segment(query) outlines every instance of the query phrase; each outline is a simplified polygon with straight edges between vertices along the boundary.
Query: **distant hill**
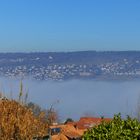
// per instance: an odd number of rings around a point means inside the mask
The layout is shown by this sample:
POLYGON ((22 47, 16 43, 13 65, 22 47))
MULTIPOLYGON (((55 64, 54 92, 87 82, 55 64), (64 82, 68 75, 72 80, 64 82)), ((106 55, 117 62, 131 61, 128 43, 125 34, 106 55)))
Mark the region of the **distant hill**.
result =
POLYGON ((119 79, 127 77, 134 78, 139 78, 140 76, 140 51, 106 51, 102 52, 92 51, 82 51, 80 52, 50 52, 22 53, 0 53, 0 75, 2 76, 15 77, 22 76, 26 77, 30 76, 35 79, 42 80, 60 80, 85 78, 96 79, 94 78, 107 79, 117 78, 119 79))

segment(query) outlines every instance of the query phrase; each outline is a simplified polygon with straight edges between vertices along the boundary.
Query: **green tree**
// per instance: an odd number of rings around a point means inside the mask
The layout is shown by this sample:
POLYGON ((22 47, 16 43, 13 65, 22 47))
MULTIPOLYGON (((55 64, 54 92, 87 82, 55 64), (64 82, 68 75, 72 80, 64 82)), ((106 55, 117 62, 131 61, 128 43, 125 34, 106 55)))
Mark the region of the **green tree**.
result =
POLYGON ((96 127, 93 128, 89 130, 84 134, 83 139, 84 140, 140 140, 140 124, 138 120, 137 119, 133 119, 128 116, 127 119, 124 120, 122 119, 120 114, 114 116, 113 120, 108 123, 106 122, 104 122, 96 127))
POLYGON ((74 122, 75 121, 71 118, 67 118, 64 124, 66 124, 70 122, 74 122))

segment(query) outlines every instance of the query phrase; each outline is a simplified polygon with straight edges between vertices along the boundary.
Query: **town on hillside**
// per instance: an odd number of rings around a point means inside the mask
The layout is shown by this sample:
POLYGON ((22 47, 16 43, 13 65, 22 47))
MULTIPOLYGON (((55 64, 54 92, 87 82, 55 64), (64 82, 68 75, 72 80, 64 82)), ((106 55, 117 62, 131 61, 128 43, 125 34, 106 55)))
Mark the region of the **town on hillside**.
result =
POLYGON ((20 77, 24 78, 31 77, 32 79, 41 80, 48 80, 61 81, 71 79, 99 79, 103 80, 108 79, 120 79, 118 80, 126 79, 139 78, 140 76, 140 52, 138 51, 122 51, 106 52, 86 51, 82 51, 80 52, 52 52, 44 53, 46 52, 40 53, 0 53, 0 76, 11 77, 20 77))

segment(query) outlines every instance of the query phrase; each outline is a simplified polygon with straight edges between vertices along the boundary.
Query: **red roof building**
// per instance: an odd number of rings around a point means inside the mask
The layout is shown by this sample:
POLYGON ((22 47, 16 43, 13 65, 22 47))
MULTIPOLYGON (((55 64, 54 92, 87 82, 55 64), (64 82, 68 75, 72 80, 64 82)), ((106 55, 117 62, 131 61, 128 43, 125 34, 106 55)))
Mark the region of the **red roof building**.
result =
POLYGON ((109 118, 102 118, 88 117, 84 117, 80 118, 80 120, 76 123, 76 127, 79 129, 88 129, 98 125, 102 123, 103 122, 109 122, 112 120, 109 118))

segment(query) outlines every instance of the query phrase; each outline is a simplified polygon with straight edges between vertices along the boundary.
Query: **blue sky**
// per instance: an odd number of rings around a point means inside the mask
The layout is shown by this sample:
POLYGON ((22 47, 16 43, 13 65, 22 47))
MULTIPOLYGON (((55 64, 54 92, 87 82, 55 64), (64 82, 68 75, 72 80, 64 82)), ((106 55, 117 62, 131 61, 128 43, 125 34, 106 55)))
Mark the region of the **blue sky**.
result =
POLYGON ((1 0, 0 3, 0 52, 20 52, 51 51, 68 51, 91 50, 96 50, 100 51, 111 50, 140 50, 140 0, 1 0))

